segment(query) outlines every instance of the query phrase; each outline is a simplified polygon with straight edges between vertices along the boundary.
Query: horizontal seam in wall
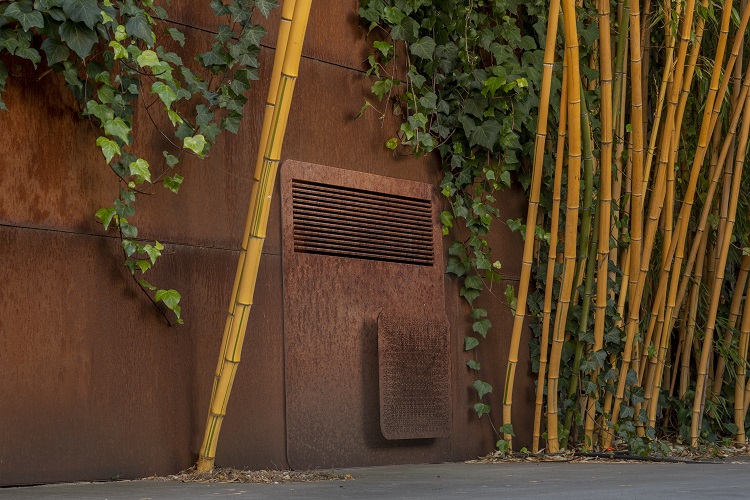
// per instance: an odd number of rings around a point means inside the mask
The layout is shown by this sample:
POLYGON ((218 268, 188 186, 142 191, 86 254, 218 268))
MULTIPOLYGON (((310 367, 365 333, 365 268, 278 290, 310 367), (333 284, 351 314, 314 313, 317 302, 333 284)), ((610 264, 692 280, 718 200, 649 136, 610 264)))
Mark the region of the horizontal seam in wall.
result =
MULTIPOLYGON (((325 60, 318 58, 303 55, 302 58, 307 60, 314 61, 340 68, 349 70, 365 75, 366 71, 362 69, 354 68, 350 66, 325 60)), ((168 19, 161 19, 168 23, 203 32, 209 34, 215 35, 217 32, 203 28, 168 19)), ((270 45, 261 43, 260 46, 267 49, 275 50, 275 47, 270 45)))
MULTIPOLYGON (((105 234, 99 234, 87 232, 82 232, 57 228, 48 228, 35 226, 0 223, 0 228, 7 228, 46 232, 62 234, 72 236, 85 236, 97 238, 103 238, 117 240, 117 236, 105 234)), ((215 246, 194 244, 173 241, 159 240, 163 244, 189 248, 224 251, 227 252, 239 253, 240 248, 228 248, 215 246)), ((281 256, 281 252, 268 252, 264 251, 262 255, 270 255, 281 256)), ((150 241, 146 239, 136 238, 137 241, 150 241)))

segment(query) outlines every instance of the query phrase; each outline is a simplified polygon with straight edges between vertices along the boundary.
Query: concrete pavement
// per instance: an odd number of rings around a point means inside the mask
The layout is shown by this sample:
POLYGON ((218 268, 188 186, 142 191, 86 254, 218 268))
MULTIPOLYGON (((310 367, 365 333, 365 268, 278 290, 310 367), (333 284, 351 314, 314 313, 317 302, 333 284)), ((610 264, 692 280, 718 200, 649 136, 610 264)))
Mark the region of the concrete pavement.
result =
POLYGON ((412 465, 351 469, 336 471, 354 475, 354 480, 276 484, 218 484, 145 481, 128 481, 104 483, 83 483, 0 489, 0 499, 129 499, 144 500, 169 499, 240 498, 279 499, 293 498, 312 499, 355 498, 360 499, 401 498, 407 499, 502 498, 606 499, 613 498, 678 500, 716 498, 750 498, 750 461, 728 459, 722 464, 613 463, 606 461, 593 461, 582 463, 529 463, 412 465))

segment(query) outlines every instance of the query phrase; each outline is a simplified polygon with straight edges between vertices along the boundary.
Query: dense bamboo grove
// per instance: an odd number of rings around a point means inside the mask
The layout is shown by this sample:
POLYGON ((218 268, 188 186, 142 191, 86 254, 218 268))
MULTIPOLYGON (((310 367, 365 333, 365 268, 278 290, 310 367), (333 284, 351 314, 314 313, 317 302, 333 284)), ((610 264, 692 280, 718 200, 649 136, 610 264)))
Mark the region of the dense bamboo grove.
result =
POLYGON ((693 446, 724 438, 744 442, 750 384, 746 373, 750 341, 750 279, 748 180, 743 174, 750 129, 750 67, 745 59, 750 8, 732 0, 717 4, 692 0, 655 2, 638 0, 550 1, 522 273, 503 401, 503 429, 511 430, 514 379, 522 327, 528 312, 539 322, 531 351, 539 356, 533 450, 555 452, 565 446, 603 449, 623 440, 632 452, 648 453, 661 438, 681 439, 693 446), (579 30, 598 29, 598 39, 585 48, 579 30), (533 274, 537 287, 531 295, 528 285, 533 274), (540 211, 540 197, 552 201, 540 211), (545 173, 545 158, 555 171, 545 173), (547 113, 558 102, 560 113, 547 113))

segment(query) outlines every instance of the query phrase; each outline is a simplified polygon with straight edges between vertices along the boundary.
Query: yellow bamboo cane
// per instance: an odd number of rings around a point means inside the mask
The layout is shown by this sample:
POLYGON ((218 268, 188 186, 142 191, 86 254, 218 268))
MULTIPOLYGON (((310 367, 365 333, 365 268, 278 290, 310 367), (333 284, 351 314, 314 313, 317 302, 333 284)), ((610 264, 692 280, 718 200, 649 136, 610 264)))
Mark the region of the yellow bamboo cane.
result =
POLYGON ((709 358, 713 351, 713 335, 715 327, 716 316, 720 300, 720 294, 724 279, 724 270, 730 246, 730 240, 734 226, 746 148, 750 131, 750 99, 746 99, 743 116, 741 132, 739 137, 737 162, 734 169, 729 204, 729 210, 722 247, 718 249, 719 253, 718 265, 715 274, 711 299, 709 303, 709 312, 702 346, 700 363, 698 369, 691 427, 691 446, 697 446, 700 435, 701 423, 705 402, 703 397, 707 381, 709 358))
MULTIPOLYGON (((632 297, 628 304, 629 314, 625 344, 619 373, 617 391, 614 398, 613 409, 610 419, 613 425, 618 422, 620 405, 624 394, 625 385, 633 353, 633 346, 639 319, 640 297, 631 292, 642 289, 642 283, 639 287, 639 273, 641 258, 641 249, 643 229, 643 171, 644 163, 643 112, 643 103, 640 83, 641 79, 640 16, 640 0, 631 0, 630 42, 631 46, 631 80, 638 83, 631 86, 631 121, 633 128, 632 138, 633 148, 632 156, 631 207, 630 217, 631 229, 631 241, 629 249, 630 259, 630 288, 632 297)), ((605 441, 607 448, 611 441, 611 434, 607 433, 605 441)))
MULTIPOLYGON (((266 103, 254 174, 254 184, 258 182, 262 168, 266 145, 271 127, 271 122, 276 101, 277 95, 288 38, 296 0, 285 0, 283 4, 277 38, 274 60, 266 103)), ((227 344, 234 325, 236 329, 235 318, 236 299, 238 287, 243 273, 246 251, 246 244, 250 231, 251 218, 248 216, 243 234, 243 242, 240 263, 237 268, 227 318, 225 325, 211 396, 211 403, 209 407, 209 413, 214 400, 216 389, 225 363, 227 344)), ((248 210, 251 210, 255 205, 252 200, 248 210)))
POLYGON ((560 362, 565 334, 565 328, 573 285, 576 256, 576 239, 579 214, 580 179, 582 155, 581 132, 581 106, 579 54, 575 6, 573 0, 563 0, 562 5, 565 34, 565 41, 568 60, 568 127, 569 133, 568 189, 565 228, 564 256, 562 282, 553 332, 553 342, 550 358, 550 368, 548 377, 547 446, 549 452, 559 451, 558 428, 558 411, 557 398, 560 362))
MULTIPOLYGON (((726 331, 723 340, 724 345, 729 345, 732 339, 733 335, 741 310, 741 306, 745 287, 750 269, 750 256, 744 255, 741 261, 740 269, 737 275, 728 319, 726 331)), ((721 356, 717 362, 716 371, 714 375, 714 384, 709 398, 718 396, 721 391, 722 383, 727 361, 725 357, 721 356)), ((740 355, 743 355, 740 348, 740 355)))
POLYGON ((298 74, 301 55, 312 0, 297 0, 294 4, 276 97, 272 102, 276 105, 267 107, 266 112, 272 113, 266 141, 261 143, 264 152, 259 171, 256 171, 239 265, 231 310, 233 319, 227 341, 223 347, 224 367, 218 370, 220 374, 216 382, 203 442, 199 454, 198 471, 209 471, 213 466, 219 434, 237 368, 240 362, 241 352, 254 293, 262 248, 266 233, 270 203, 281 153, 295 82, 298 74))
MULTIPOLYGON (((740 329, 739 356, 739 361, 736 368, 737 378, 735 388, 735 397, 734 422, 738 429, 735 439, 740 442, 744 442, 746 438, 745 433, 745 416, 748 403, 745 392, 745 388, 747 376, 746 363, 747 363, 748 347, 750 344, 750 280, 748 280, 744 307, 740 329)), ((742 290, 737 290, 735 293, 742 295, 742 290)))
MULTIPOLYGON (((544 151, 547 134, 547 126, 553 66, 554 62, 560 6, 560 0, 552 0, 549 10, 547 28, 536 139, 535 139, 534 162, 532 172, 532 184, 528 207, 523 258, 517 303, 509 351, 503 400, 503 424, 512 424, 512 409, 513 389, 521 336, 526 310, 527 295, 531 277, 535 231, 543 170, 544 151)), ((506 432, 503 438, 512 446, 512 434, 506 432)))
POLYGON ((556 154, 556 163, 553 184, 553 197, 548 260, 547 266, 542 327, 540 339, 540 361, 536 392, 534 425, 532 439, 532 453, 538 453, 539 447, 542 411, 548 356, 548 347, 552 300, 554 284, 554 271, 557 253, 559 218, 559 214, 561 202, 561 190, 567 121, 567 62, 565 56, 563 62, 560 114, 556 154))
MULTIPOLYGON (((595 307, 594 343, 593 351, 598 352, 603 348, 609 273, 608 268, 610 248, 609 239, 611 227, 612 179, 612 158, 614 125, 613 121, 612 96, 613 92, 612 83, 610 10, 610 0, 598 0, 599 19, 600 81, 601 105, 600 111, 601 123, 601 156, 599 209, 600 213, 597 270, 597 285, 595 307)), ((588 449, 594 446, 593 432, 595 425, 595 408, 596 398, 591 394, 587 401, 585 428, 585 444, 588 449)), ((591 377, 595 382, 599 374, 598 366, 591 377)))

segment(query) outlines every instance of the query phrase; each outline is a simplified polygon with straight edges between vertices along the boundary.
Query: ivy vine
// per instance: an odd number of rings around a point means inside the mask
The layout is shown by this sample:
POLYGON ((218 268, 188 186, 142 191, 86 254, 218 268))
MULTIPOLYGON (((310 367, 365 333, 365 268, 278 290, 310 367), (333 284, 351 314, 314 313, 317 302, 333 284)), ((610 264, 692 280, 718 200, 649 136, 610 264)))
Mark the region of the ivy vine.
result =
POLYGON ((68 88, 79 102, 81 115, 99 127, 100 133, 96 140, 108 169, 119 179, 119 193, 111 205, 98 209, 95 215, 106 230, 113 229, 119 235, 126 267, 138 285, 154 303, 163 303, 174 315, 175 321, 164 315, 168 323, 181 323, 180 293, 176 290, 159 288, 145 280, 144 276, 162 255, 165 246, 159 242, 139 240, 137 227, 133 223, 137 197, 142 194, 153 194, 158 183, 169 192, 177 193, 184 180, 177 165, 186 154, 205 158, 222 131, 237 133, 252 81, 258 79, 258 56, 265 29, 252 21, 256 11, 266 17, 277 4, 276 0, 211 0, 210 5, 219 23, 210 50, 196 55, 184 53, 185 35, 178 24, 169 22, 167 9, 150 0, 14 0, 0 5, 0 110, 9 111, 1 93, 14 74, 13 65, 23 58, 40 70, 46 68, 62 75, 68 88), (134 131, 136 112, 139 107, 170 144, 158 159, 139 157, 134 131))
MULTIPOLYGON (((544 30, 546 25, 546 3, 541 1, 427 0, 361 0, 360 16, 368 26, 374 49, 369 58, 369 73, 376 79, 371 89, 378 102, 367 102, 362 110, 375 109, 383 119, 392 112, 402 119, 398 137, 387 140, 385 147, 418 155, 435 151, 439 154, 444 175, 440 187, 450 206, 441 216, 443 234, 447 235, 454 227, 459 237, 450 245, 447 271, 463 279, 460 294, 471 307, 472 332, 464 338, 464 351, 473 352, 492 327, 486 310, 473 305, 479 295, 500 281, 501 263, 493 258, 487 239, 492 224, 501 217, 497 193, 517 181, 526 187, 530 181, 529 164, 536 127, 535 109, 543 59, 544 30), (405 66, 405 75, 398 73, 405 66)), ((465 364, 477 375, 473 385, 478 397, 473 409, 480 418, 491 411, 487 396, 494 388, 480 377, 480 363, 472 356, 465 364)), ((509 307, 515 308, 514 288, 509 285, 504 294, 509 307)), ((508 221, 516 230, 521 223, 508 221)), ((513 430, 500 428, 497 433, 513 430)))

